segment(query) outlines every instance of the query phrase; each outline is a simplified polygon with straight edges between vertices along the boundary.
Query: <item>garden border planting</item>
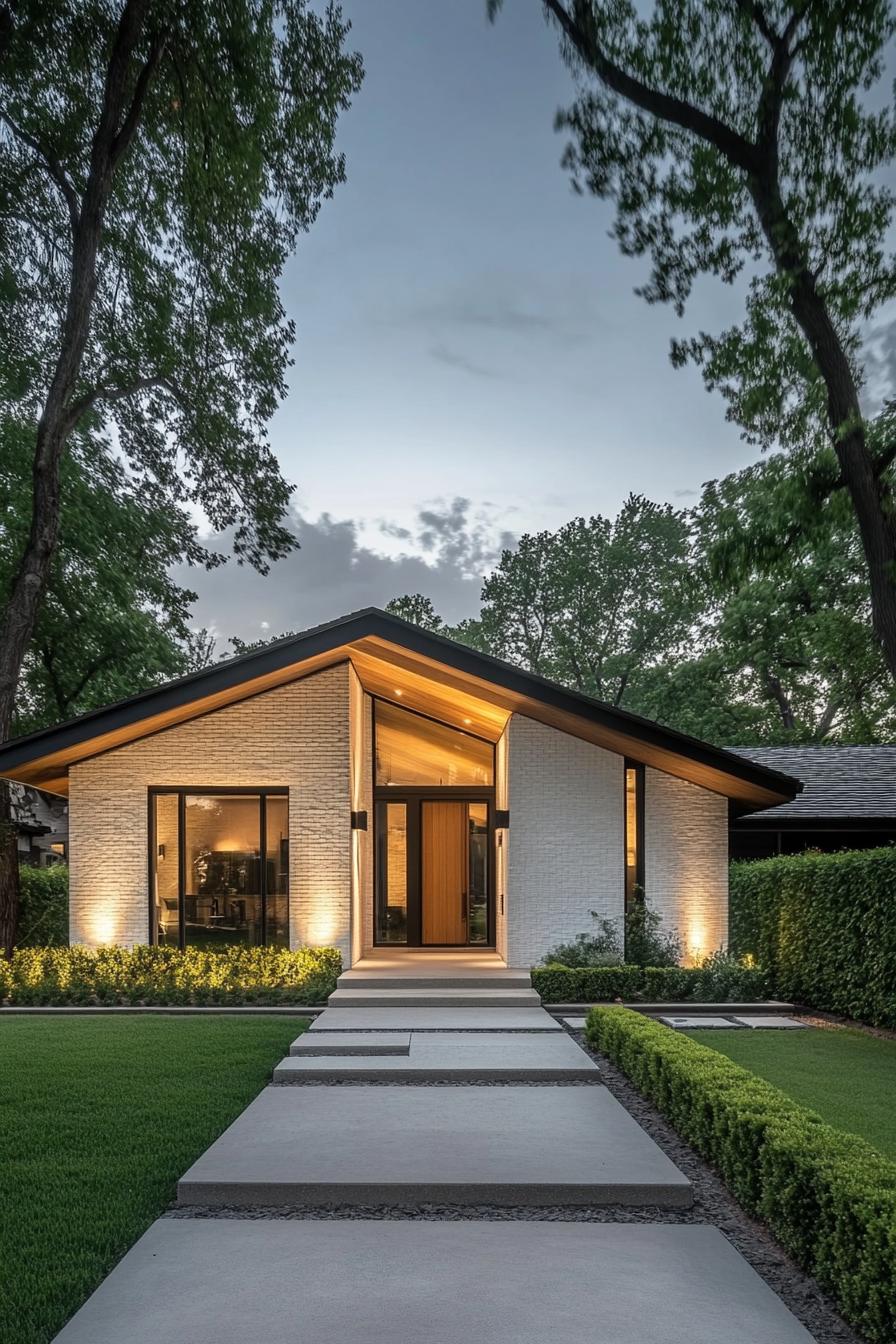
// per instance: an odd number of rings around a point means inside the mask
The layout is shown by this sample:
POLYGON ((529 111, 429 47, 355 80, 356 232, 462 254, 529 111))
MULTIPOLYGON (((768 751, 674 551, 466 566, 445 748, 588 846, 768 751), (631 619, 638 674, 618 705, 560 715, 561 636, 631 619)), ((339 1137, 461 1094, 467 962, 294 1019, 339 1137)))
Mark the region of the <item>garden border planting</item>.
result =
POLYGON ((896 1165, 863 1140, 830 1127, 815 1113, 791 1101, 786 1095, 717 1052, 623 1007, 594 1007, 588 1016, 585 1032, 587 1042, 607 1055, 670 1121, 679 1134, 716 1167, 745 1211, 764 1220, 785 1249, 835 1298, 844 1316, 876 1344, 889 1344, 896 1332, 896 1165))
POLYGON ((333 991, 342 968, 341 954, 334 948, 233 948, 215 951, 137 945, 131 949, 111 947, 92 950, 82 947, 18 948, 9 960, 0 957, 0 1004, 13 1007, 66 1006, 106 1007, 111 1005, 204 1007, 245 1005, 268 1006, 304 1006, 324 1003, 333 991))
POLYGON ((768 970, 775 995, 877 1026, 896 1027, 896 922, 893 918, 893 894, 896 889, 896 847, 830 854, 808 853, 730 865, 730 948, 736 956, 751 956, 768 970))
POLYGON ((717 965, 694 967, 643 967, 631 964, 573 968, 557 964, 532 968, 532 986, 538 991, 544 1003, 561 1004, 608 1002, 626 1000, 658 1004, 673 1002, 695 1002, 712 1003, 736 1001, 742 1003, 762 1002, 768 998, 768 976, 760 969, 726 963, 723 970, 717 965))

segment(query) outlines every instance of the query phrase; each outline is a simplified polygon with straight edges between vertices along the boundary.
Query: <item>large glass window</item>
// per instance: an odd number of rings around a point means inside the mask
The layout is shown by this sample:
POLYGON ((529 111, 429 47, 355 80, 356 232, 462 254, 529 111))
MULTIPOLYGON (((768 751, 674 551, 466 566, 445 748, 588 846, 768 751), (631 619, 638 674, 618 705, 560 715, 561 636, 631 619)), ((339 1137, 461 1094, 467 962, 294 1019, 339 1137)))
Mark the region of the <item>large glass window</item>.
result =
POLYGON ((156 938, 162 944, 210 948, 236 944, 251 946, 265 943, 288 946, 288 799, 283 792, 254 791, 224 793, 177 790, 152 794, 153 843, 152 867, 156 938))
POLYGON ((424 787, 492 787, 494 780, 494 749, 491 743, 423 716, 378 700, 375 705, 376 779, 377 786, 424 787))
POLYGON ((486 802, 475 802, 468 805, 468 907, 469 911, 468 940, 470 944, 486 944, 488 940, 488 897, 489 847, 488 806, 486 802))

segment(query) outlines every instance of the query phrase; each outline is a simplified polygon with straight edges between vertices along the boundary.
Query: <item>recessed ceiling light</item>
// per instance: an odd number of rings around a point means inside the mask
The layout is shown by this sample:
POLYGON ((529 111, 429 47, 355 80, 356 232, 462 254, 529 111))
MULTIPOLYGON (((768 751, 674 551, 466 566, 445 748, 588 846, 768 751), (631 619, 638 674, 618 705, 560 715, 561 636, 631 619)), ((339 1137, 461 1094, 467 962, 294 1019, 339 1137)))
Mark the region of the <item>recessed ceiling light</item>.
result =
POLYGON ((399 688, 395 688, 394 692, 396 696, 400 698, 401 697, 403 693, 401 689, 399 688))
POLYGON ((463 721, 465 725, 469 725, 472 723, 472 719, 469 717, 464 717, 463 721))

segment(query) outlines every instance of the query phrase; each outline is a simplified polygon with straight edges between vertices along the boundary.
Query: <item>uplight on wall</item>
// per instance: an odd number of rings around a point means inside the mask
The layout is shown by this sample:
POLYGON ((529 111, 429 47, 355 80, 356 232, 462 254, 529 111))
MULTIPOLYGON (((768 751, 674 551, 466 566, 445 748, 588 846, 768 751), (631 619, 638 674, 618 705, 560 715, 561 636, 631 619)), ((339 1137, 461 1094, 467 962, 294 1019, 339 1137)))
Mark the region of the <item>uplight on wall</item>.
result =
POLYGON ((100 910, 92 913, 90 923, 92 940, 95 945, 108 946, 115 943, 118 930, 118 921, 112 912, 100 910))
POLYGON ((689 927, 685 949, 687 961, 693 965, 698 963, 706 954, 706 932, 703 924, 695 922, 689 927))

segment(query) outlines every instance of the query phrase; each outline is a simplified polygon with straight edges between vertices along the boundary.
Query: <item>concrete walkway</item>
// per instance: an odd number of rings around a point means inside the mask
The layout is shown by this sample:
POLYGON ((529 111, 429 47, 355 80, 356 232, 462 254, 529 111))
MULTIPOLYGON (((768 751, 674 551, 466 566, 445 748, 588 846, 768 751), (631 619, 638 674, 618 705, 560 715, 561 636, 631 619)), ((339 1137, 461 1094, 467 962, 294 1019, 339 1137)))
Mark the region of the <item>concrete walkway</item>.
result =
POLYGON ((330 1004, 274 1071, 273 1080, 178 1182, 179 1217, 158 1220, 57 1338, 63 1344, 236 1344, 259 1338, 271 1344, 332 1344, 356 1337, 368 1344, 468 1344, 542 1344, 545 1337, 567 1344, 811 1344, 810 1336, 716 1229, 692 1224, 563 1223, 552 1210, 606 1205, 676 1209, 692 1204, 691 1183, 603 1085, 594 1062, 540 1005, 525 972, 506 967, 494 953, 384 953, 365 958, 341 978, 330 1004), (416 1221, 401 1215, 419 1207, 456 1209, 449 1221, 416 1221), (350 1216, 331 1221, 303 1220, 303 1211, 325 1208, 350 1216), (516 1209, 526 1221, 497 1221, 497 1212, 516 1209), (465 1222, 462 1211, 476 1205, 477 1219, 465 1222), (552 1206, 551 1222, 531 1212, 552 1206))

